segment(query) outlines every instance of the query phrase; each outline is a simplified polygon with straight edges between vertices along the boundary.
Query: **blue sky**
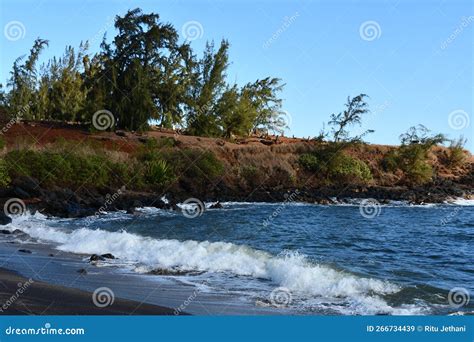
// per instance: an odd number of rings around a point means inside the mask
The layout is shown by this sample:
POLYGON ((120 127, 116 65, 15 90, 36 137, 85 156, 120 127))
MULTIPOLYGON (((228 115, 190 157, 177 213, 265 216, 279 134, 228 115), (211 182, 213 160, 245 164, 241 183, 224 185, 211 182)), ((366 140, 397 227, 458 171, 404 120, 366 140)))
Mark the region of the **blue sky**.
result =
POLYGON ((198 27, 199 35, 191 44, 199 52, 207 40, 230 39, 230 57, 232 64, 228 72, 229 80, 241 84, 268 76, 281 77, 286 85, 283 93, 284 109, 289 113, 290 129, 286 135, 305 136, 316 136, 331 113, 341 111, 347 97, 366 92, 370 97, 369 103, 372 113, 367 116, 361 129, 374 129, 375 133, 366 138, 373 143, 397 144, 399 135, 409 127, 421 123, 436 132, 442 132, 453 138, 463 135, 469 140, 467 147, 474 151, 473 84, 473 48, 474 16, 473 2, 469 0, 437 1, 289 1, 258 1, 174 0, 149 1, 2 0, 0 49, 1 53, 0 82, 5 83, 15 58, 28 52, 34 40, 37 36, 50 40, 50 45, 43 55, 43 59, 62 54, 66 45, 77 46, 81 40, 91 40, 91 52, 97 51, 104 31, 107 30, 109 39, 113 36, 113 17, 135 7, 160 14, 161 20, 172 23, 180 32, 186 23, 196 20, 202 28, 198 27), (6 31, 10 22, 21 22, 19 37, 6 31))

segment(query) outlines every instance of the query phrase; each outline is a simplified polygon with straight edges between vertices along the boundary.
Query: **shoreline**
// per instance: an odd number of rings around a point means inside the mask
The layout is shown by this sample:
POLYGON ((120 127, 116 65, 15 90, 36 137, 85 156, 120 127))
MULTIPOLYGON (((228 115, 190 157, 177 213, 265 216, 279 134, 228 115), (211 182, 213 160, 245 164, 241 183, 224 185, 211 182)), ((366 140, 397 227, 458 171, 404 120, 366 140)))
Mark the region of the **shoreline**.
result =
MULTIPOLYGON (((93 293, 73 288, 66 287, 26 278, 13 271, 4 268, 0 268, 0 302, 3 304, 0 307, 0 315, 111 315, 176 315, 175 310, 165 307, 119 298, 114 298, 112 304, 104 307, 95 306, 92 300, 93 293)), ((179 312, 180 315, 188 315, 185 313, 179 312)))
MULTIPOLYGON (((441 204, 458 199, 473 200, 474 196, 472 189, 458 187, 451 184, 442 183, 412 188, 404 186, 391 187, 387 186, 336 186, 317 189, 307 189, 291 188, 274 190, 262 189, 248 194, 224 189, 220 194, 210 194, 199 196, 199 194, 180 191, 150 192, 141 192, 129 190, 123 188, 118 190, 113 188, 102 189, 96 188, 88 188, 76 193, 67 188, 54 187, 53 189, 41 187, 36 179, 29 177, 20 177, 14 181, 13 187, 0 191, 0 205, 5 206, 9 200, 19 200, 23 211, 37 212, 60 218, 76 218, 96 216, 106 212, 113 212, 123 210, 129 213, 134 213, 135 209, 143 207, 151 207, 168 210, 181 210, 178 205, 189 199, 203 203, 213 203, 217 205, 210 208, 222 208, 220 203, 231 202, 277 203, 299 203, 329 205, 351 204, 358 200, 375 200, 377 204, 383 205, 392 202, 405 202, 412 205, 433 204, 441 204)), ((9 217, 0 211, 0 225, 10 223, 9 217)))

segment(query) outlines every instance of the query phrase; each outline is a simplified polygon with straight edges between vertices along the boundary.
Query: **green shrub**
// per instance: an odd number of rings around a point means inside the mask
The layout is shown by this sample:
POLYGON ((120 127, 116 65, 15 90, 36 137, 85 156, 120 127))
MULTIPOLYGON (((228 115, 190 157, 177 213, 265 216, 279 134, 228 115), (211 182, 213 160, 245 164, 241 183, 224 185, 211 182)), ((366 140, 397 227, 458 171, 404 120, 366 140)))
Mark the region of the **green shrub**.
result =
POLYGON ((175 173, 188 178, 194 178, 195 180, 204 179, 211 179, 219 176, 223 173, 224 167, 221 161, 217 158, 213 152, 209 151, 204 151, 196 149, 184 149, 182 150, 178 150, 162 151, 161 155, 168 164, 173 166, 175 173))
POLYGON ((168 182, 173 179, 173 175, 172 171, 164 160, 153 160, 145 163, 145 170, 144 174, 145 176, 145 180, 147 184, 156 185, 162 185, 168 182))
POLYGON ((7 187, 11 180, 9 175, 8 172, 5 161, 2 159, 0 159, 0 187, 7 187))
POLYGON ((399 158, 398 153, 394 150, 392 150, 385 155, 381 162, 381 165, 384 171, 389 172, 395 172, 399 167, 399 158))
POLYGON ((346 155, 341 152, 337 152, 333 157, 328 163, 327 171, 330 179, 334 181, 358 181, 367 182, 372 179, 372 175, 370 169, 365 162, 356 158, 346 155))
POLYGON ((429 147, 422 144, 413 144, 409 145, 400 146, 398 154, 399 158, 398 166, 405 174, 407 181, 414 184, 423 184, 430 181, 433 176, 433 170, 430 164, 427 163, 428 157, 429 147))
POLYGON ((460 137, 459 140, 451 142, 450 146, 449 147, 449 152, 447 160, 450 167, 457 167, 462 166, 465 162, 467 157, 464 148, 466 141, 463 137, 460 137))
POLYGON ((319 161, 318 163, 318 158, 314 155, 310 153, 305 153, 301 155, 300 156, 298 161, 301 166, 305 169, 312 172, 318 171, 320 168, 319 161))
POLYGON ((80 154, 75 152, 57 151, 38 151, 21 149, 23 150, 18 150, 10 151, 5 157, 8 167, 8 172, 11 178, 22 175, 30 176, 36 178, 41 182, 48 184, 65 184, 86 185, 105 186, 111 184, 112 174, 111 170, 118 168, 105 155, 93 154, 80 154))

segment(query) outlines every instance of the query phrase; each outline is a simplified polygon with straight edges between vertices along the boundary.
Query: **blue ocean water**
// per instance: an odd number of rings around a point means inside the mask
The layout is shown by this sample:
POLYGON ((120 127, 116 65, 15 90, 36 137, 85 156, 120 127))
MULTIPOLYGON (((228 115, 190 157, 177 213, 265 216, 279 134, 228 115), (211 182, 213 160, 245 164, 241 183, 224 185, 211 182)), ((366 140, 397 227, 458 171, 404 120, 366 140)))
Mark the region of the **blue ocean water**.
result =
POLYGON ((299 314, 445 314, 474 310, 470 297, 474 292, 474 208, 471 201, 455 204, 425 205, 414 206, 398 203, 386 205, 366 206, 359 203, 327 206, 295 203, 223 203, 223 209, 208 209, 191 219, 179 211, 166 211, 149 208, 139 209, 134 215, 118 212, 97 217, 80 219, 49 219, 39 214, 15 218, 7 229, 19 229, 28 234, 29 242, 45 244, 56 250, 81 255, 111 253, 118 259, 103 261, 102 266, 143 274, 155 279, 178 278, 185 284, 196 288, 196 297, 201 291, 217 301, 221 294, 234 297, 250 310, 252 306, 272 311, 299 314))

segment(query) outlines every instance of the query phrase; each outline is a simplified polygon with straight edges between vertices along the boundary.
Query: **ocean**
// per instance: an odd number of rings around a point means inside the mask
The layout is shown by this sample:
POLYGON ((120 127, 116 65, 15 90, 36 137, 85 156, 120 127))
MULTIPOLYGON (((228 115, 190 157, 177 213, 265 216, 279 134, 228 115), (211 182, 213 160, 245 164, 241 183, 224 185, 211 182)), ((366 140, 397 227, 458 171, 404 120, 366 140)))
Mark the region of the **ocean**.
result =
POLYGON ((396 202, 383 205, 355 200, 341 205, 318 205, 298 203, 222 203, 223 208, 202 210, 191 217, 179 211, 168 211, 151 208, 137 209, 136 213, 113 212, 87 218, 75 219, 48 218, 40 213, 17 216, 3 228, 19 233, 0 236, 0 253, 3 267, 15 270, 26 276, 53 283, 92 291, 100 286, 110 288, 116 296, 170 307, 197 315, 268 314, 320 315, 441 315, 474 311, 474 303, 469 299, 474 289, 474 201, 461 200, 444 204, 412 205, 396 202), (106 259, 91 265, 88 259, 90 254, 112 253, 117 259, 106 259), (33 253, 20 253, 17 249, 28 249, 33 253))

